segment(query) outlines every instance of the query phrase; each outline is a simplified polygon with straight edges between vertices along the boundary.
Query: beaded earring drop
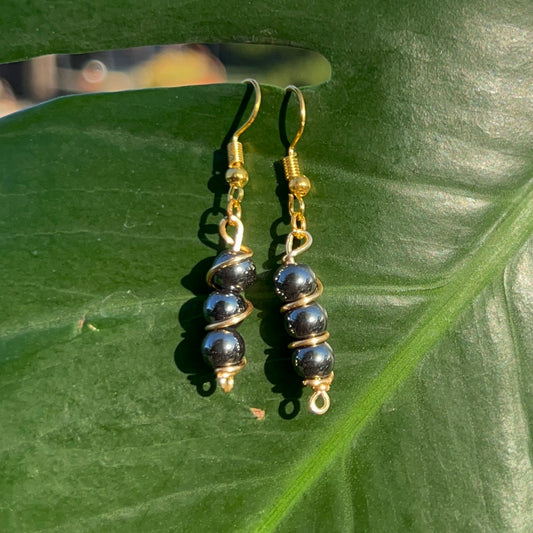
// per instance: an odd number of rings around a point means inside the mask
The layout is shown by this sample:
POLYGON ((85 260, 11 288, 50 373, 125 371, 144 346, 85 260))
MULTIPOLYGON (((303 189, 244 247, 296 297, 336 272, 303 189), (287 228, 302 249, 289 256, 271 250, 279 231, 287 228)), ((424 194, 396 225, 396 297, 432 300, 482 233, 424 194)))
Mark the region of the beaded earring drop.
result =
POLYGON ((277 271, 274 277, 274 285, 276 293, 284 303, 281 308, 287 332, 295 340, 288 345, 292 350, 292 362, 297 373, 304 378, 303 384, 314 389, 309 401, 309 409, 316 414, 323 414, 330 408, 330 399, 328 393, 333 377, 334 354, 331 347, 326 341, 329 337, 327 330, 327 314, 323 307, 314 301, 322 294, 323 285, 308 265, 294 261, 296 256, 310 248, 313 239, 307 229, 304 198, 310 190, 310 180, 300 173, 297 155, 294 149, 304 130, 306 117, 305 101, 301 92, 297 87, 290 85, 285 90, 295 92, 298 98, 300 107, 300 127, 294 139, 289 145, 287 155, 283 160, 284 171, 289 187, 288 203, 291 220, 291 230, 286 239, 286 252, 282 260, 282 265, 277 271), (321 406, 316 402, 321 398, 321 406))
POLYGON ((229 167, 225 176, 229 185, 227 213, 220 223, 219 228, 220 236, 231 247, 219 253, 207 275, 207 282, 214 290, 205 301, 203 310, 205 319, 208 323, 205 328, 207 333, 202 343, 202 354, 207 363, 213 367, 218 383, 225 392, 231 391, 234 385, 234 377, 246 364, 244 339, 234 328, 253 312, 253 305, 241 293, 256 280, 256 268, 252 259, 253 253, 250 249, 242 244, 244 228, 241 219, 241 205, 244 195, 244 188, 248 181, 248 174, 244 167, 243 147, 238 138, 255 120, 261 103, 261 94, 259 84, 251 78, 243 81, 252 85, 255 92, 255 103, 251 114, 247 121, 236 131, 227 147, 229 167), (234 237, 228 234, 228 225, 234 227, 234 237))

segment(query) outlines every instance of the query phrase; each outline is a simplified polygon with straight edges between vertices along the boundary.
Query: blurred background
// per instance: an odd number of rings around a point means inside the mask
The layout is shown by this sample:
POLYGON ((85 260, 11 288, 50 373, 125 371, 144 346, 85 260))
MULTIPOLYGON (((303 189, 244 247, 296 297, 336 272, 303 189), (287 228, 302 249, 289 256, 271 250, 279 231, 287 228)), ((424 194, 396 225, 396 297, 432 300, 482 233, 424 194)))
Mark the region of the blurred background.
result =
POLYGON ((134 48, 75 55, 50 55, 34 58, 28 61, 0 65, 0 117, 61 95, 158 87, 171 87, 228 82, 238 82, 247 77, 254 77, 261 83, 284 87, 290 83, 300 86, 318 84, 329 80, 331 72, 329 62, 321 55, 312 51, 292 47, 252 44, 184 45, 180 44, 134 48))

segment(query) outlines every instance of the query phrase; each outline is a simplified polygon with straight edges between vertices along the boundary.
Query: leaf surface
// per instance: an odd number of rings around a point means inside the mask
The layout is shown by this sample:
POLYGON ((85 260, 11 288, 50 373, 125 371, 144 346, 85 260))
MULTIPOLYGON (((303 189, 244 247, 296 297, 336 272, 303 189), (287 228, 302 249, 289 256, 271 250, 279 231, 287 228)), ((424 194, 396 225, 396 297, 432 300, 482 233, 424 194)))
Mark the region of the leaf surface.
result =
MULTIPOLYGON (((248 363, 231 395, 213 392, 198 350, 203 333, 202 301, 208 291, 203 279, 214 255, 224 203, 225 140, 238 119, 245 89, 237 84, 63 98, 0 120, 1 278, 3 282, 0 357, 1 430, 0 522, 7 531, 236 531, 530 531, 533 527, 532 421, 533 207, 531 19, 528 2, 371 3, 310 2, 290 8, 282 1, 242 6, 234 2, 143 3, 131 0, 118 8, 99 2, 5 3, 0 21, 3 61, 41 53, 83 51, 171 41, 241 41, 287 43, 314 48, 332 62, 332 81, 305 91, 309 120, 298 148, 302 169, 314 186, 307 203, 314 244, 304 258, 324 282, 323 304, 329 311, 331 339, 337 358, 330 413, 320 418, 304 412, 309 391, 302 391, 291 369, 270 280, 278 262, 286 229, 285 186, 273 164, 285 155, 278 124, 283 91, 265 86, 260 116, 242 138, 250 178, 244 203, 245 241, 254 251, 261 277, 249 296, 259 310, 239 328, 247 342, 248 363), (247 13, 245 28, 224 22, 234 8, 247 13), (265 410, 264 420, 255 419, 250 408, 265 410)), ((291 106, 287 118, 289 131, 295 130, 296 113, 291 106)))

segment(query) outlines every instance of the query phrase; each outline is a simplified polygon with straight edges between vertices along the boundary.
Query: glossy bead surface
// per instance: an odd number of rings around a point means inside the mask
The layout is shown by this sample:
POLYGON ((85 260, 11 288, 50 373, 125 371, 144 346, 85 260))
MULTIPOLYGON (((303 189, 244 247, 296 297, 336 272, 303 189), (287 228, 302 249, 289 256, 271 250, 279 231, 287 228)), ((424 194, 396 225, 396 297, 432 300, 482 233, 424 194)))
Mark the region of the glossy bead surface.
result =
POLYGON ((243 168, 228 168, 225 176, 226 180, 231 186, 243 188, 247 184, 249 179, 247 171, 243 168))
POLYGON ((327 314, 324 308, 317 303, 313 303, 302 307, 300 307, 287 312, 284 317, 285 327, 288 334, 295 338, 300 339, 320 334, 325 332, 327 328, 327 314))
POLYGON ((293 352, 292 357, 293 364, 295 369, 303 378, 308 379, 319 377, 323 378, 327 376, 332 372, 334 364, 334 355, 329 343, 322 343, 315 346, 297 349, 293 352))
POLYGON ((295 195, 301 197, 306 196, 311 188, 311 184, 309 179, 305 175, 301 175, 292 178, 289 182, 289 190, 295 195))
MULTIPOLYGON (((213 275, 212 282, 218 289, 230 291, 235 291, 239 292, 244 290, 252 284, 256 278, 256 268, 253 260, 250 258, 235 264, 223 267, 217 270, 213 275)), ((245 256, 240 252, 236 252, 228 250, 220 253, 214 260, 213 267, 215 267, 230 259, 240 255, 245 256)))
POLYGON ((243 359, 245 351, 245 346, 243 338, 237 331, 225 329, 210 331, 203 340, 201 349, 203 357, 213 368, 217 368, 227 366, 238 364, 243 359))
POLYGON ((276 293, 283 301, 288 302, 296 300, 303 296, 307 296, 313 294, 317 288, 317 281, 316 276, 309 266, 305 264, 288 264, 279 268, 274 277, 274 285, 276 293))
POLYGON ((238 294, 230 292, 212 292, 204 302, 203 311, 205 319, 209 323, 221 322, 244 312, 246 308, 246 304, 243 297, 238 294))

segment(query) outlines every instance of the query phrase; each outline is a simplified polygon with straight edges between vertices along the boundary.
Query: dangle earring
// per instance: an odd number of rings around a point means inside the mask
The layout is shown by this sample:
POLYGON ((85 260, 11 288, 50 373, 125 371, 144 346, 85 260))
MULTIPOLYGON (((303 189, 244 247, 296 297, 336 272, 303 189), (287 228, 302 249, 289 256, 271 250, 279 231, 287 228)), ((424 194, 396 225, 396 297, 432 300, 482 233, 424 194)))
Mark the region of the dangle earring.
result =
POLYGON ((229 167, 225 176, 229 185, 227 213, 219 225, 220 236, 230 248, 219 253, 207 275, 206 281, 215 291, 210 294, 203 305, 204 317, 208 323, 205 328, 207 333, 202 343, 202 354, 207 363, 213 367, 219 384, 225 392, 231 391, 234 385, 234 376, 246 365, 244 340, 236 330, 236 326, 252 313, 253 305, 241 293, 255 281, 257 268, 252 260, 253 252, 242 244, 244 227, 241 218, 241 205, 244 195, 244 188, 248 181, 248 174, 244 167, 243 148, 238 137, 255 121, 261 102, 261 92, 257 81, 249 79, 243 81, 252 85, 255 92, 255 103, 251 114, 247 121, 236 131, 227 147, 229 167), (228 235, 228 226, 234 227, 234 237, 228 235))
POLYGON ((324 308, 314 301, 322 294, 323 288, 322 284, 308 265, 295 262, 296 256, 309 249, 312 243, 312 236, 307 230, 304 198, 310 190, 310 180, 300 173, 297 155, 294 149, 303 132, 306 118, 306 110, 303 95, 297 87, 290 85, 285 90, 295 92, 298 98, 300 109, 300 127, 294 139, 289 145, 287 155, 283 160, 283 166, 289 189, 288 203, 291 220, 291 230, 286 239, 286 252, 282 260, 283 264, 275 274, 274 285, 276 293, 284 303, 281 308, 284 318, 285 327, 289 335, 296 339, 288 345, 292 351, 292 362, 297 373, 304 378, 303 384, 314 389, 309 401, 309 409, 316 414, 323 414, 329 409, 330 401, 328 393, 333 377, 334 354, 331 347, 326 341, 329 337, 327 330, 327 314, 324 308))

